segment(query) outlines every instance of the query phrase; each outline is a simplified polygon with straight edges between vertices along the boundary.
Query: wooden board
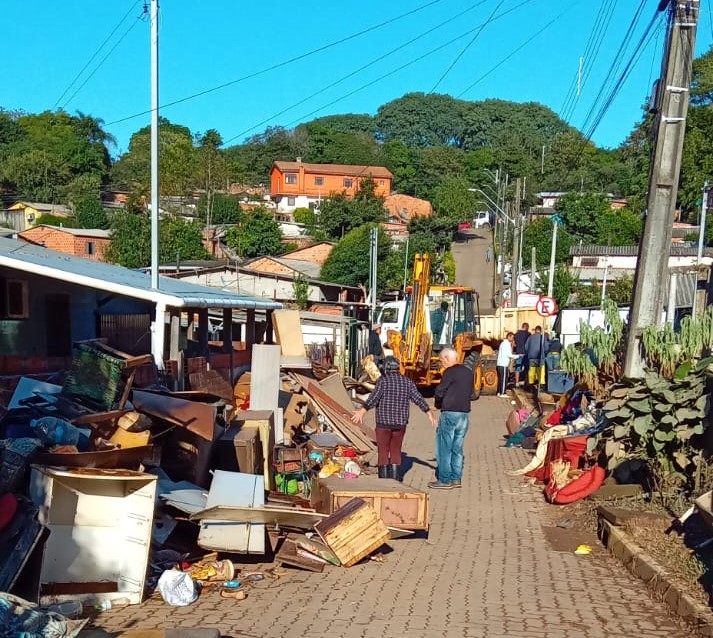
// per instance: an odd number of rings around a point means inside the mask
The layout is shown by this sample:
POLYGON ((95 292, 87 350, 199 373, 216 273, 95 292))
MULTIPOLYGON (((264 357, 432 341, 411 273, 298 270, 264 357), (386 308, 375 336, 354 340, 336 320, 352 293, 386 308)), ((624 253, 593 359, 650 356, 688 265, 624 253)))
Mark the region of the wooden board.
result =
POLYGON ((330 514, 347 504, 353 497, 359 497, 375 509, 380 518, 386 525, 405 530, 429 530, 429 498, 428 494, 393 479, 381 479, 370 476, 361 476, 356 479, 343 479, 336 476, 319 479, 316 491, 313 484, 313 501, 320 512, 330 514))
POLYGON ((297 357, 304 358, 306 354, 303 335, 300 320, 300 314, 298 310, 283 309, 273 311, 272 316, 272 323, 276 341, 280 345, 282 353, 285 357, 297 357))
POLYGON ((274 489, 274 469, 271 462, 272 453, 275 443, 274 412, 267 410, 244 410, 237 413, 234 420, 238 422, 241 430, 257 429, 259 433, 259 438, 262 448, 262 468, 261 472, 264 476, 265 488, 268 491, 274 489))
POLYGON ((310 529, 317 523, 327 518, 328 515, 315 512, 309 512, 293 508, 256 507, 222 506, 216 506, 198 512, 190 516, 190 520, 195 520, 209 519, 219 521, 230 521, 248 523, 257 523, 269 525, 278 525, 282 527, 291 527, 301 529, 310 529))
POLYGON ((389 531, 374 509, 361 498, 353 498, 345 505, 327 518, 315 525, 315 529, 321 538, 329 547, 339 559, 343 566, 350 567, 373 552, 384 544, 390 537, 389 531))
POLYGON ((297 546, 295 542, 289 538, 286 538, 277 554, 275 556, 275 560, 279 562, 283 565, 287 565, 296 567, 319 573, 323 571, 325 563, 320 561, 311 559, 303 554, 299 554, 297 546))
POLYGON ((249 402, 251 410, 277 410, 280 385, 280 346, 272 345, 254 344, 252 351, 251 367, 250 396, 249 402))

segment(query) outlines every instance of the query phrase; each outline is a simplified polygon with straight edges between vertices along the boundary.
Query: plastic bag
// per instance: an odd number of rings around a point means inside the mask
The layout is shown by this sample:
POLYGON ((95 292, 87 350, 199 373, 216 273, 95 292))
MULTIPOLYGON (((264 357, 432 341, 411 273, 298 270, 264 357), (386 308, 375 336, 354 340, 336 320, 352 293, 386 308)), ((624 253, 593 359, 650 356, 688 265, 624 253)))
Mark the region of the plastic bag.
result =
POLYGON ((75 445, 79 442, 81 431, 71 423, 55 417, 42 417, 30 421, 30 425, 35 431, 37 435, 45 444, 54 445, 75 445))
POLYGON ((192 603, 198 598, 199 592, 198 586, 189 574, 176 570, 168 570, 163 572, 158 581, 158 588, 165 602, 170 605, 175 606, 186 606, 192 603))

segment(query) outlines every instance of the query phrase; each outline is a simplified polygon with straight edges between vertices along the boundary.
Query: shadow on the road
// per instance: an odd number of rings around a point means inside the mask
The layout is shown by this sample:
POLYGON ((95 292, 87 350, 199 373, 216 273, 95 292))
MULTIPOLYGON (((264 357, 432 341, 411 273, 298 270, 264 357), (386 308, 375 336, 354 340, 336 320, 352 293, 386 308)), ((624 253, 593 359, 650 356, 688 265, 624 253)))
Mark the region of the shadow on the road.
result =
POLYGON ((436 468, 435 464, 430 463, 415 457, 409 456, 408 454, 402 453, 402 461, 401 468, 402 476, 404 476, 410 471, 414 464, 418 464, 431 469, 435 472, 436 468))

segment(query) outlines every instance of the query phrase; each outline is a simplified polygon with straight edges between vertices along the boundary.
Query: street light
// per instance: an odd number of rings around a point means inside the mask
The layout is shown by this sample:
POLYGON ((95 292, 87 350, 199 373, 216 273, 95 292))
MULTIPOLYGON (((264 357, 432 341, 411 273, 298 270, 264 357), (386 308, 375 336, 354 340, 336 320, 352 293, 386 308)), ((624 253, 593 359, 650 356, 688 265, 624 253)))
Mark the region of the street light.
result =
POLYGON ((468 188, 468 191, 473 192, 479 193, 485 197, 492 207, 493 206, 495 208, 495 212, 499 212, 500 215, 507 221, 514 224, 515 223, 514 219, 510 218, 496 202, 486 193, 482 190, 478 188, 468 188))

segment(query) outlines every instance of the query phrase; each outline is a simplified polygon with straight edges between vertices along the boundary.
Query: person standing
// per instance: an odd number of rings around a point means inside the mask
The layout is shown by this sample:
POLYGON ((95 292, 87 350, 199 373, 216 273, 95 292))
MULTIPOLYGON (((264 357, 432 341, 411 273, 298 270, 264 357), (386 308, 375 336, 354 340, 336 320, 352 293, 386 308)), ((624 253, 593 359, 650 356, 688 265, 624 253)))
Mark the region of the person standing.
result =
POLYGON ((552 371, 558 369, 562 350, 562 344, 555 331, 552 331, 547 339, 545 363, 546 363, 547 371, 552 371))
POLYGON ((409 403, 412 402, 426 413, 433 426, 436 422, 435 417, 413 381, 400 373, 400 362, 393 356, 387 356, 384 361, 384 373, 376 382, 375 389, 368 398, 363 407, 354 412, 350 420, 357 424, 361 424, 364 416, 369 409, 376 408, 376 431, 379 478, 393 478, 401 481, 400 468, 402 461, 402 444, 409 418, 409 403))
POLYGON ((494 255, 492 246, 489 245, 486 251, 486 263, 488 263, 492 261, 494 255))
POLYGON ((535 326, 535 332, 528 337, 525 346, 525 352, 528 364, 528 384, 533 387, 536 383, 545 384, 545 379, 544 359, 546 352, 546 344, 544 334, 543 336, 541 326, 535 326))
POLYGON ((473 390, 474 378, 473 371, 461 364, 457 364, 458 354, 452 347, 444 347, 439 354, 440 363, 445 369, 440 383, 435 390, 436 404, 441 410, 437 426, 436 439, 437 481, 428 483, 428 487, 434 489, 452 489, 461 487, 464 460, 463 451, 463 443, 469 427, 470 398, 473 390))
POLYGON ((376 323, 373 325, 368 338, 368 350, 367 354, 372 354, 375 363, 381 370, 384 360, 384 353, 383 346, 381 342, 381 334, 382 328, 380 324, 376 323))
POLYGON ((513 346, 515 342, 515 336, 512 332, 508 332, 505 339, 501 341, 498 351, 496 363, 496 369, 498 377, 498 389, 497 396, 502 398, 507 396, 506 391, 509 368, 511 361, 519 359, 520 355, 513 353, 513 346))
POLYGON ((530 335, 529 328, 529 324, 525 322, 522 324, 521 329, 516 332, 514 336, 514 352, 519 355, 521 355, 515 364, 515 383, 516 387, 521 387, 524 383, 520 376, 525 372, 526 361, 525 354, 525 345, 530 335))

